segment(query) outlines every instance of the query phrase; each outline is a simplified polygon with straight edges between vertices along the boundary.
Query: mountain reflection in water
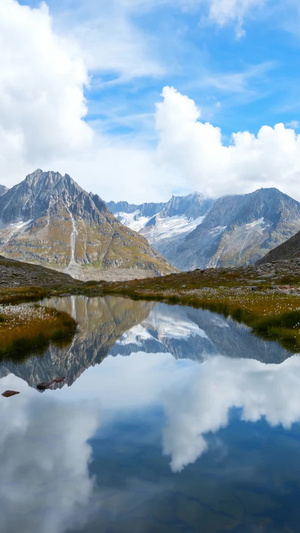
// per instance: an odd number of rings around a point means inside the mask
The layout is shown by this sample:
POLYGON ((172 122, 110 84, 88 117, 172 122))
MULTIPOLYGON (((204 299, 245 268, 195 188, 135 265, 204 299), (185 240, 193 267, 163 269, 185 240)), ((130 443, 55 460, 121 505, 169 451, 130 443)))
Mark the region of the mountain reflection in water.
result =
POLYGON ((73 314, 81 327, 70 348, 60 350, 52 346, 42 357, 32 357, 20 364, 8 361, 0 367, 1 388, 20 390, 20 395, 0 401, 0 454, 1 470, 0 493, 0 533, 13 533, 128 532, 200 531, 205 533, 231 531, 238 532, 268 532, 297 531, 300 515, 298 510, 300 462, 300 358, 287 352, 276 343, 267 343, 251 335, 247 327, 207 311, 107 297, 100 298, 69 297, 48 303, 73 314), (46 381, 58 375, 67 375, 69 386, 39 394, 34 387, 38 381, 46 381))
POLYGON ((209 311, 170 305, 112 297, 98 298, 89 298, 82 296, 71 296, 64 298, 53 298, 42 303, 70 313, 79 324, 79 332, 75 337, 71 346, 65 350, 52 346, 44 352, 43 358, 31 356, 24 364, 9 360, 0 365, 0 377, 11 372, 25 380, 32 386, 36 386, 39 382, 49 382, 53 377, 66 376, 69 386, 90 366, 101 363, 107 355, 129 355, 134 352, 157 353, 170 353, 176 358, 185 358, 203 362, 208 356, 221 354, 236 358, 254 358, 266 363, 280 363, 292 355, 276 343, 264 341, 252 335, 247 327, 209 311))

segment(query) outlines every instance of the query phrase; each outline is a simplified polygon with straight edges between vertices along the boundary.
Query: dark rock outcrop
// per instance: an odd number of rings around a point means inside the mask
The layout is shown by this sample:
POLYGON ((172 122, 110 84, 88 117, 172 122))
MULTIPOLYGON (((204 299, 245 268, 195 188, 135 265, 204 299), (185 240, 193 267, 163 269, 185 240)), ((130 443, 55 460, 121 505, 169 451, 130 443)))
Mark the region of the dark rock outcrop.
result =
POLYGON ((256 263, 259 265, 276 261, 290 260, 293 259, 300 258, 300 231, 286 241, 269 252, 256 263))

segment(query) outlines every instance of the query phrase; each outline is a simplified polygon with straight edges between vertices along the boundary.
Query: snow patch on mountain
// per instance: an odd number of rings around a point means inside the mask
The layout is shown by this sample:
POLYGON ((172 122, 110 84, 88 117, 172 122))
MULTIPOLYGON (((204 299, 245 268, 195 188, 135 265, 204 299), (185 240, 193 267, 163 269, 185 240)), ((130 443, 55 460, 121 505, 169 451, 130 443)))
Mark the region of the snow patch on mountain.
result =
POLYGON ((254 227, 258 225, 265 225, 264 217, 259 218, 261 219, 255 220, 252 222, 245 225, 246 229, 249 229, 254 227))
POLYGON ((156 217, 156 223, 150 226, 145 227, 139 232, 147 238, 150 243, 154 243, 165 239, 169 239, 180 235, 187 234, 195 229, 204 220, 205 216, 200 216, 194 220, 188 219, 185 215, 179 216, 175 216, 162 218, 158 214, 156 217))
POLYGON ((152 217, 140 216, 140 211, 138 210, 136 211, 131 213, 121 212, 115 214, 116 217, 120 222, 134 231, 139 232, 147 223, 150 219, 152 217))

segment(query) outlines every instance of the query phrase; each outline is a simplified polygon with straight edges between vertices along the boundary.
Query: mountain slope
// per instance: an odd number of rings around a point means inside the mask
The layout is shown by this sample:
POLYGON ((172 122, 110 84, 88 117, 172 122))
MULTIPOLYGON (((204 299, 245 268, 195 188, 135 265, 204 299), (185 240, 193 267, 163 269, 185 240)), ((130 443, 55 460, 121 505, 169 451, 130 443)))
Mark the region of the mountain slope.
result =
POLYGON ((258 190, 250 194, 224 197, 219 199, 215 202, 203 221, 195 230, 187 235, 181 245, 173 252, 176 257, 175 266, 184 270, 199 268, 230 266, 240 266, 254 263, 270 250, 280 244, 300 230, 300 203, 274 188, 258 190))
POLYGON ((26 179, 6 192, 0 199, 0 253, 7 257, 38 264, 66 272, 79 279, 129 279, 133 277, 144 277, 157 275, 173 271, 172 265, 149 246, 148 242, 141 236, 122 225, 113 215, 98 195, 89 194, 82 189, 67 175, 63 176, 56 172, 44 172, 40 169, 26 177, 26 179))
POLYGON ((163 209, 150 220, 139 232, 147 239, 156 250, 175 264, 177 261, 177 250, 189 233, 190 233, 202 222, 213 204, 213 200, 206 199, 199 193, 195 193, 182 197, 178 197, 172 196, 163 209))
POLYGON ((106 203, 109 209, 116 217, 123 224, 135 231, 139 231, 154 215, 163 209, 166 203, 144 203, 139 205, 135 204, 130 204, 125 201, 115 202, 111 201, 106 203))
POLYGON ((4 185, 0 185, 0 196, 1 196, 6 193, 9 189, 5 186, 4 185))
POLYGON ((294 259, 300 257, 300 231, 293 236, 292 237, 269 252, 257 262, 258 265, 268 263, 275 261, 281 261, 294 259))
POLYGON ((59 272, 37 265, 25 263, 0 256, 0 287, 27 287, 31 286, 40 287, 46 287, 48 288, 62 285, 67 286, 77 283, 71 276, 65 273, 59 272))
POLYGON ((154 248, 171 261, 176 261, 176 248, 183 242, 184 238, 200 224, 213 204, 213 200, 206 199, 199 193, 196 192, 183 197, 173 196, 167 203, 145 203, 140 205, 130 204, 126 202, 110 202, 107 204, 116 216, 122 223, 135 230, 145 237, 154 248))

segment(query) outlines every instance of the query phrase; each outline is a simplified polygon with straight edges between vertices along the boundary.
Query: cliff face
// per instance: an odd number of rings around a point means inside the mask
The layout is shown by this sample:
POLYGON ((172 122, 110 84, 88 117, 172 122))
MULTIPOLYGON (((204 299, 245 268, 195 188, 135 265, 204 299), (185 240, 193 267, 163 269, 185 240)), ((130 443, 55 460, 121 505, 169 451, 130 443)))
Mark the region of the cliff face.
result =
POLYGON ((214 201, 204 198, 199 192, 182 197, 172 197, 161 209, 159 204, 143 204, 139 206, 130 206, 125 202, 113 205, 116 215, 123 223, 136 230, 145 237, 155 249, 181 270, 190 270, 198 268, 241 266, 255 263, 269 251, 285 241, 300 230, 300 203, 274 188, 258 190, 250 194, 226 196, 214 201), (149 206, 148 212, 145 206, 149 206))
POLYGON ((146 238, 155 249, 175 265, 178 263, 178 248, 184 241, 188 234, 192 232, 203 220, 213 205, 214 201, 210 199, 205 199, 200 193, 196 192, 185 196, 172 196, 168 202, 159 204, 149 203, 138 205, 129 204, 126 202, 108 202, 117 218, 124 224, 137 231, 146 238))
POLYGON ((258 265, 263 264, 269 263, 275 261, 285 261, 300 258, 300 231, 293 236, 289 239, 269 252, 257 262, 258 265))
POLYGON ((186 237, 184 241, 176 250, 176 260, 175 265, 179 268, 186 270, 197 268, 241 266, 254 263, 272 249, 300 230, 300 203, 275 189, 261 189, 246 195, 223 197, 216 201, 200 225, 186 237))
POLYGON ((66 272, 79 279, 129 279, 133 277, 144 277, 170 273, 174 270, 171 264, 149 245, 144 238, 121 224, 113 215, 98 195, 89 194, 80 187, 67 175, 63 176, 58 173, 38 170, 0 197, 0 253, 5 256, 27 262, 31 262, 66 272))

